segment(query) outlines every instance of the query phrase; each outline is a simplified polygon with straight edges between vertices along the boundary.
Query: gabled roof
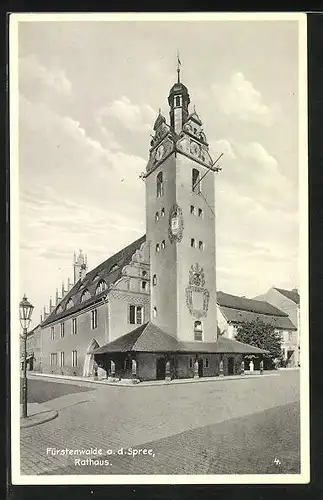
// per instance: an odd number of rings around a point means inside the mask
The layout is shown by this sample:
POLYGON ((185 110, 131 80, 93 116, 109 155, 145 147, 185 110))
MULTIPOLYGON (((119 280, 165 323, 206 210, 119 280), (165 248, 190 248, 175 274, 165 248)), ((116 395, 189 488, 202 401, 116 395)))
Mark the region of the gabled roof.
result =
POLYGON ((230 323, 237 324, 245 322, 249 323, 258 320, 262 321, 263 323, 272 325, 275 328, 281 330, 295 330, 297 329, 293 324, 287 315, 276 315, 262 314, 250 311, 243 310, 220 306, 220 309, 227 322, 230 323))
POLYGON ((102 300, 108 291, 106 290, 95 296, 96 288, 100 280, 104 280, 108 288, 116 282, 122 277, 122 270, 124 266, 130 263, 133 255, 141 246, 146 240, 146 234, 140 238, 110 257, 91 271, 87 273, 83 281, 79 280, 59 303, 54 310, 45 320, 41 326, 45 326, 55 321, 63 318, 82 309, 102 300), (91 296, 88 300, 81 302, 82 293, 87 289, 91 296), (66 304, 71 298, 75 305, 65 310, 66 304), (64 310, 57 314, 57 309, 60 305, 64 310))
POLYGON ((289 299, 295 303, 298 304, 300 303, 300 298, 299 293, 294 290, 287 290, 275 287, 273 288, 289 299))
POLYGON ((266 351, 240 342, 222 337, 218 338, 217 342, 186 342, 180 341, 165 332, 157 326, 150 322, 142 325, 128 333, 109 343, 99 348, 93 350, 92 353, 97 355, 109 353, 144 352, 177 352, 188 353, 192 352, 209 353, 232 353, 255 354, 265 353, 266 351))
POLYGON ((218 305, 228 308, 233 308, 242 311, 248 311, 260 314, 268 315, 281 316, 287 316, 287 314, 267 302, 249 298, 237 296, 218 291, 217 294, 217 301, 218 305))
POLYGON ((190 120, 190 119, 199 125, 202 126, 202 122, 196 111, 194 109, 193 113, 192 113, 188 116, 188 120, 190 120))
POLYGON ((248 322, 259 320, 266 324, 270 324, 277 329, 284 330, 296 330, 296 328, 291 321, 286 313, 264 301, 236 296, 222 292, 217 292, 217 302, 223 315, 228 323, 239 324, 239 323, 248 322))

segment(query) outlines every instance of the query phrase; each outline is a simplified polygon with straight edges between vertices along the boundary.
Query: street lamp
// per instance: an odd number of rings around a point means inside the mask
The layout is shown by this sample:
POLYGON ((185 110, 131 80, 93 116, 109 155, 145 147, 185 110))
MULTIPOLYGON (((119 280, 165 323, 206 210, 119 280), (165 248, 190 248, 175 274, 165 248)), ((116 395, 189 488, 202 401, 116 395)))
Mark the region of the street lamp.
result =
POLYGON ((25 294, 22 300, 19 305, 19 314, 21 326, 23 330, 24 347, 23 360, 24 358, 23 369, 23 418, 27 418, 27 331, 30 324, 32 314, 34 307, 27 299, 25 294))

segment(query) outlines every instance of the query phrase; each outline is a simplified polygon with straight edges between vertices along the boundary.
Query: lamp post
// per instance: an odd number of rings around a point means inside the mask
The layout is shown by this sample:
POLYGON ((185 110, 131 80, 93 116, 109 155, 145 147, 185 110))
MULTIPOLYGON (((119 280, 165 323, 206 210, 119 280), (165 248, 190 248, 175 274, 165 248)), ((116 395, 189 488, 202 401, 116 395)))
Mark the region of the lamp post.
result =
POLYGON ((19 305, 19 313, 21 326, 23 330, 24 349, 23 356, 24 361, 23 366, 23 414, 23 418, 27 418, 27 331, 30 324, 32 314, 34 307, 27 299, 25 294, 22 300, 19 305))

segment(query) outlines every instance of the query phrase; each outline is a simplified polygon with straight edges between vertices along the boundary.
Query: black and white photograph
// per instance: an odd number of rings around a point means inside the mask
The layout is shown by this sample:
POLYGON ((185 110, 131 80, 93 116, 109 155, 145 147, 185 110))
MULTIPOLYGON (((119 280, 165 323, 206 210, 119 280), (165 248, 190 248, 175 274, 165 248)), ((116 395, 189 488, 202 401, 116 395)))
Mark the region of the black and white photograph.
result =
POLYGON ((13 484, 158 484, 309 483, 309 423, 308 298, 306 14, 251 13, 41 14, 11 14, 9 38, 10 110, 10 240, 11 287, 10 316, 11 394, 11 452, 13 484))

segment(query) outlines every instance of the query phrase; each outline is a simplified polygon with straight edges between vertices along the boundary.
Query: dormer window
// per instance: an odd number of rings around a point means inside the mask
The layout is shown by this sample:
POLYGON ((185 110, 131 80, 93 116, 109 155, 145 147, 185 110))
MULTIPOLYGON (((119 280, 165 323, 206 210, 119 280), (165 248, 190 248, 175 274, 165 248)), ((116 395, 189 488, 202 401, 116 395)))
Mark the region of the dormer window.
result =
POLYGON ((72 299, 70 298, 67 303, 66 305, 66 309, 69 309, 74 306, 74 303, 72 299))
POLYGON ((157 174, 156 182, 157 194, 157 198, 163 196, 164 192, 163 179, 163 173, 161 172, 159 172, 158 176, 157 174))
POLYGON ((156 247, 156 251, 157 253, 160 252, 160 246, 157 242, 156 247))
POLYGON ((158 222, 159 218, 159 214, 160 213, 156 212, 155 217, 155 221, 158 222))
POLYGON ((161 245, 161 249, 165 249, 165 240, 162 240, 161 245))
POLYGON ((81 298, 81 302, 84 302, 90 299, 91 297, 91 295, 89 291, 87 290, 85 290, 82 294, 81 298))
POLYGON ((118 264, 115 264, 111 267, 109 272, 112 272, 118 269, 119 268, 118 264))
POLYGON ((106 282, 103 280, 101 280, 96 288, 96 292, 95 290, 96 295, 97 295, 103 292, 107 287, 106 282))

